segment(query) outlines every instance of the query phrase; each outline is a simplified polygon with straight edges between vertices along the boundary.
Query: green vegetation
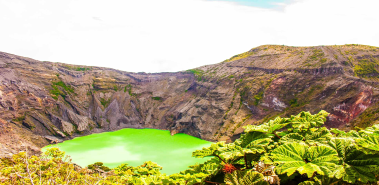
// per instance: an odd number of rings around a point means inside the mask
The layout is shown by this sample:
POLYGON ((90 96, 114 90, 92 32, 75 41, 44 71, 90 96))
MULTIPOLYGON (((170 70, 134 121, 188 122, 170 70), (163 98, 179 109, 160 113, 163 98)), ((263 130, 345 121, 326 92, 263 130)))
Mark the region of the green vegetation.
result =
POLYGON ((361 127, 364 128, 369 126, 373 124, 371 123, 378 123, 379 113, 378 115, 379 111, 378 105, 373 105, 375 106, 370 107, 363 112, 363 113, 359 115, 357 120, 353 122, 353 125, 357 127, 361 127))
POLYGON ((351 50, 346 50, 345 53, 347 55, 357 55, 357 51, 351 50))
MULTIPOLYGON (((287 96, 286 98, 288 102, 289 106, 284 110, 301 110, 301 107, 305 106, 312 102, 317 95, 322 92, 324 88, 324 84, 320 83, 316 83, 312 80, 310 81, 304 82, 304 84, 309 84, 308 88, 301 89, 300 88, 298 92, 293 94, 295 96, 287 96), (290 109, 292 108, 298 108, 296 109, 290 109)), ((294 84, 297 83, 297 79, 296 78, 292 80, 294 84)), ((325 80, 321 78, 320 81, 324 81, 325 80)), ((284 92, 287 90, 285 89, 282 91, 284 92)))
POLYGON ((153 100, 157 100, 159 101, 163 98, 159 97, 152 97, 153 100))
POLYGON ((103 106, 104 108, 108 106, 111 100, 111 98, 107 99, 103 98, 100 98, 100 102, 103 106))
POLYGON ((371 61, 366 59, 363 59, 359 61, 358 64, 354 66, 354 71, 357 76, 364 77, 370 77, 372 75, 377 75, 379 74, 378 69, 378 64, 376 60, 375 61, 371 61))
POLYGON ((22 116, 12 119, 13 122, 20 122, 24 120, 25 119, 25 115, 23 116, 22 116))
POLYGON ((60 95, 64 97, 65 97, 65 93, 64 93, 57 88, 59 87, 57 87, 53 85, 53 87, 52 85, 53 90, 50 90, 50 94, 52 95, 52 99, 53 97, 56 101, 60 95))
POLYGON ((325 58, 321 58, 320 60, 320 64, 321 62, 322 64, 327 62, 327 59, 325 58))
POLYGON ((314 94, 316 90, 322 90, 324 86, 325 85, 317 84, 319 85, 315 85, 311 87, 307 95, 310 96, 314 94))
POLYGON ((116 85, 114 85, 113 89, 116 91, 120 90, 118 89, 120 88, 116 85))
POLYGON ((62 87, 66 92, 74 93, 74 89, 70 86, 67 86, 63 81, 59 81, 57 82, 53 82, 53 85, 62 87))
POLYGON ((241 125, 245 123, 245 121, 249 119, 252 115, 253 114, 248 114, 247 116, 242 119, 242 121, 237 124, 236 125, 233 129, 232 133, 235 133, 236 130, 241 127, 241 125))
POLYGON ((289 101, 290 106, 292 107, 296 107, 300 106, 298 103, 298 99, 296 98, 292 99, 289 101))
POLYGON ((199 69, 191 69, 186 71, 189 72, 195 75, 195 78, 196 76, 198 81, 202 81, 203 76, 205 72, 203 70, 199 69))
POLYGON ((191 69, 186 71, 189 72, 198 76, 200 76, 204 74, 204 71, 200 69, 191 69))
POLYGON ((132 86, 133 85, 129 84, 128 85, 124 87, 124 92, 129 92, 127 93, 131 96, 136 96, 136 94, 132 93, 132 86))
MULTIPOLYGON (((230 106, 229 105, 228 109, 224 115, 224 119, 226 119, 228 114, 233 107, 235 98, 236 98, 237 92, 235 92, 232 99, 230 106)), ((237 90, 238 92, 238 89, 237 90)))
POLYGON ((92 67, 80 67, 69 65, 64 64, 66 65, 62 65, 63 67, 70 70, 79 71, 87 71, 92 70, 92 67))
POLYGON ((303 112, 290 118, 277 118, 259 126, 249 125, 245 127, 245 134, 241 138, 230 144, 225 144, 221 142, 214 144, 210 147, 193 152, 193 156, 198 157, 214 156, 217 162, 207 163, 218 170, 213 171, 208 179, 219 183, 223 183, 215 178, 223 174, 228 177, 225 181, 229 180, 230 176, 234 176, 234 180, 244 181, 246 175, 238 175, 238 173, 254 173, 254 177, 260 169, 265 169, 263 173, 259 173, 266 179, 272 179, 284 184, 288 183, 292 180, 292 184, 347 184, 376 182, 379 178, 378 174, 379 170, 379 124, 360 131, 351 131, 347 133, 336 129, 329 130, 322 126, 325 121, 328 114, 324 111, 320 111, 317 115, 312 115, 308 112, 303 112))
POLYGON ((256 54, 253 52, 248 52, 250 51, 242 53, 241 54, 235 55, 229 59, 222 61, 225 62, 230 62, 241 59, 246 58, 250 56, 256 54))
POLYGON ((243 104, 244 98, 246 98, 246 95, 249 90, 249 87, 247 86, 245 86, 242 90, 238 89, 240 94, 240 101, 238 109, 235 114, 236 116, 237 114, 241 108, 243 104))
POLYGON ((312 61, 318 60, 323 57, 324 57, 325 54, 324 53, 321 49, 316 49, 312 51, 313 53, 314 54, 310 55, 308 59, 312 61))
POLYGON ((355 60, 352 56, 348 56, 348 59, 350 63, 354 62, 355 60))
POLYGON ((313 54, 309 56, 305 62, 304 66, 310 66, 314 67, 318 65, 311 62, 315 61, 319 61, 320 64, 323 64, 327 62, 327 59, 323 57, 325 56, 325 55, 322 49, 315 49, 311 52, 313 52, 313 54))
POLYGON ((262 91, 261 91, 256 95, 254 96, 255 102, 254 100, 254 105, 257 106, 258 105, 260 101, 263 97, 264 92, 262 91))
POLYGON ((108 167, 106 166, 104 166, 102 162, 97 162, 93 164, 87 166, 88 169, 95 170, 101 170, 105 172, 112 170, 108 167))
MULTIPOLYGON (((258 92, 258 94, 254 95, 254 103, 252 103, 256 106, 258 105, 263 97, 265 92, 270 86, 273 80, 277 78, 277 75, 276 75, 271 78, 267 82, 264 86, 262 85, 266 82, 263 80, 261 80, 260 83, 262 86, 262 87, 258 92)), ((248 87, 245 87, 244 91, 245 93, 248 89, 248 87)), ((241 94, 242 97, 245 94, 241 94)))
POLYGON ((93 80, 92 87, 95 91, 98 90, 95 84, 95 80, 94 82, 93 80))
POLYGON ((78 67, 74 70, 79 71, 83 71, 92 70, 92 68, 86 68, 78 67))
POLYGON ((52 82, 52 90, 50 90, 50 93, 55 100, 57 100, 59 96, 62 96, 64 98, 67 94, 74 93, 74 89, 69 85, 67 86, 63 81, 60 81, 56 82, 52 82), (63 90, 65 91, 62 91, 63 90))
POLYGON ((209 147, 193 152, 193 156, 198 158, 211 157, 207 162, 191 166, 186 170, 170 176, 160 173, 161 167, 155 163, 149 161, 137 167, 133 167, 123 164, 107 172, 102 167, 102 163, 96 163, 89 168, 77 168, 62 152, 55 148, 50 149, 40 156, 29 156, 24 152, 15 155, 11 158, 2 158, 0 162, 0 184, 128 184, 139 185, 162 184, 172 185, 219 184, 241 185, 266 184, 294 184, 307 185, 330 184, 375 184, 379 179, 379 124, 359 131, 354 130, 347 132, 336 129, 327 129, 323 125, 329 113, 321 111, 313 115, 308 112, 303 112, 289 118, 282 118, 278 117, 261 125, 249 125, 245 127, 245 133, 237 140, 228 144, 222 142, 214 143, 209 147))

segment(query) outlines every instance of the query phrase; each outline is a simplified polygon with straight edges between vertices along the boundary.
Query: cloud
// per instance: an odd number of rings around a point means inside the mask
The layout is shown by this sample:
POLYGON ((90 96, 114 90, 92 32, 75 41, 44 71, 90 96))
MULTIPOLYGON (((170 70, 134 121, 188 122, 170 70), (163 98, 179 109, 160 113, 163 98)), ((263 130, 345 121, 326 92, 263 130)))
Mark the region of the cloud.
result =
POLYGON ((101 18, 97 17, 92 17, 93 19, 98 21, 102 21, 101 18))
POLYGON ((244 52, 254 47, 264 44, 280 44, 300 46, 345 44, 350 43, 355 43, 379 46, 378 11, 374 10, 379 4, 378 0, 363 0, 359 1, 347 0, 297 0, 285 5, 281 4, 280 9, 266 9, 255 7, 242 6, 234 3, 217 1, 193 0, 153 0, 135 1, 113 0, 73 0, 59 1, 37 0, 32 2, 25 0, 0 0, 0 22, 2 26, 0 30, 0 51, 8 52, 41 60, 95 66, 109 67, 132 72, 147 72, 180 71, 208 64, 220 62, 236 54, 244 52))

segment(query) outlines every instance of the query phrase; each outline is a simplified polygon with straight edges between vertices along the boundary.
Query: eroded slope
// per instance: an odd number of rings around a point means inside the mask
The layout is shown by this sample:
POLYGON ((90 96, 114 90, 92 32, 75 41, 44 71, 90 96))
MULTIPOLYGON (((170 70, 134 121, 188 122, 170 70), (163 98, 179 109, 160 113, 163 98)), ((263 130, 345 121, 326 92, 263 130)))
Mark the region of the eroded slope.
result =
POLYGON ((130 73, 106 68, 70 65, 60 63, 44 62, 0 52, 0 113, 2 134, 0 136, 2 156, 27 148, 34 151, 52 141, 56 142, 86 134, 129 128, 149 128, 168 129, 173 133, 185 133, 208 140, 231 140, 243 131, 242 126, 250 124, 259 124, 277 116, 288 116, 304 110, 314 113, 322 109, 331 113, 326 126, 350 129, 357 125, 362 126, 370 125, 377 117, 379 62, 379 48, 359 45, 304 47, 272 46, 267 45, 258 47, 218 64, 205 66, 183 72, 150 74, 144 73, 130 73))

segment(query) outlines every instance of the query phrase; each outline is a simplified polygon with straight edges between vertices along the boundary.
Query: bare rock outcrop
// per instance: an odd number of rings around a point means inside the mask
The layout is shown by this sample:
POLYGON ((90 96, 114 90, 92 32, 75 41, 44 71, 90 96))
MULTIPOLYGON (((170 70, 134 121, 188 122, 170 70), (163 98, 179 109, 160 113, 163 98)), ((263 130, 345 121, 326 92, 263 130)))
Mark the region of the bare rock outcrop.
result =
POLYGON ((0 155, 5 156, 22 150, 29 149, 38 152, 39 148, 53 142, 59 142, 79 136, 127 128, 153 128, 170 130, 171 134, 184 133, 212 141, 232 141, 242 133, 245 125, 262 123, 278 116, 285 117, 304 111, 315 113, 323 109, 331 113, 326 124, 329 127, 335 127, 348 130, 358 126, 368 126, 379 117, 379 80, 379 48, 359 45, 303 47, 273 46, 267 45, 258 47, 217 64, 204 66, 186 71, 171 73, 131 73, 107 68, 73 65, 40 61, 0 52, 0 155), (367 66, 376 66, 375 69, 367 69, 367 66))

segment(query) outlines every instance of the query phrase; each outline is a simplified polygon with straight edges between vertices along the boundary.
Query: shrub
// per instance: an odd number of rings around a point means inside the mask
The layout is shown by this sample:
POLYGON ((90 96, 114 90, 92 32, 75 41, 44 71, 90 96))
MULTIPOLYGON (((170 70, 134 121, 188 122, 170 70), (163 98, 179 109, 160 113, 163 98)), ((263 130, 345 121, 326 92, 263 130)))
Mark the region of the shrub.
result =
POLYGON ((364 60, 360 60, 357 65, 354 66, 354 71, 357 76, 364 77, 368 77, 374 75, 378 75, 379 73, 377 69, 378 68, 378 64, 374 62, 370 61, 366 59, 362 59, 364 60))
POLYGON ((256 54, 253 52, 247 51, 249 52, 240 53, 242 54, 235 55, 232 57, 228 59, 223 61, 224 62, 230 62, 241 59, 246 58, 250 56, 256 54))
POLYGON ((104 108, 107 107, 111 100, 111 98, 107 99, 104 98, 100 98, 100 102, 103 106, 104 108))
POLYGON ((260 92, 256 95, 254 96, 255 102, 254 100, 254 105, 257 106, 258 105, 260 101, 263 97, 264 92, 262 91, 260 92))
POLYGON ((161 100, 163 98, 159 97, 152 97, 153 100, 161 100))
POLYGON ((322 111, 313 115, 308 112, 302 112, 289 118, 276 118, 260 125, 248 125, 240 138, 231 143, 219 142, 213 144, 209 147, 194 151, 192 155, 199 158, 209 157, 209 160, 203 163, 190 166, 187 170, 169 176, 160 172, 162 167, 150 160, 137 167, 128 166, 128 164, 122 164, 113 169, 106 168, 101 162, 90 165, 86 168, 82 168, 73 164, 68 156, 64 156, 64 152, 54 148, 49 149, 40 156, 28 156, 26 152, 19 153, 10 158, 0 158, 0 184, 128 184, 132 185, 155 184, 179 185, 184 184, 237 184, 241 185, 266 184, 298 184, 302 185, 331 184, 375 184, 379 179, 379 124, 358 131, 354 130, 347 132, 336 129, 327 129, 323 125, 329 113, 322 111))

